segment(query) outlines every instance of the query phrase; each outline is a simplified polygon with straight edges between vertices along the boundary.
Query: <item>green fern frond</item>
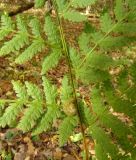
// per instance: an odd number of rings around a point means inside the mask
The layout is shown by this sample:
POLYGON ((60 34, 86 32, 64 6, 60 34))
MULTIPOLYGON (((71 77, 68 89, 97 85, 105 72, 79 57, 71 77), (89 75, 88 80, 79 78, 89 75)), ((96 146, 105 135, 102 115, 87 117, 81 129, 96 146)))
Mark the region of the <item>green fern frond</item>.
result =
POLYGON ((61 101, 63 104, 68 101, 68 100, 72 98, 73 94, 72 93, 72 89, 70 85, 69 84, 68 77, 66 76, 65 75, 62 81, 62 84, 60 98, 61 96, 61 101))
POLYGON ((13 121, 14 122, 16 120, 19 115, 19 114, 22 110, 23 109, 23 105, 24 101, 17 100, 16 102, 12 103, 10 103, 8 107, 6 109, 3 115, 2 116, 1 118, 0 116, 0 126, 4 128, 6 125, 11 125, 13 121))
POLYGON ((19 15, 16 17, 17 25, 17 27, 19 31, 21 31, 25 33, 27 33, 27 23, 24 17, 19 15))
POLYGON ((12 81, 13 88, 15 92, 17 97, 23 100, 26 100, 27 98, 27 94, 25 86, 23 86, 23 84, 19 81, 12 81))
POLYGON ((43 7, 46 1, 47 0, 36 0, 34 1, 35 5, 36 8, 40 8, 43 7))
POLYGON ((69 10, 66 12, 62 14, 64 15, 62 15, 64 19, 74 22, 80 22, 88 20, 87 19, 87 17, 86 16, 81 14, 80 12, 73 10, 69 10))
POLYGON ((66 0, 63 0, 59 1, 61 0, 56 0, 57 5, 59 13, 62 13, 67 9, 68 3, 66 0))
MULTIPOLYGON (((89 134, 90 132, 92 136, 95 141, 96 144, 99 144, 100 148, 103 150, 105 157, 106 155, 106 159, 110 159, 108 158, 109 156, 113 158, 111 159, 119 159, 119 152, 118 148, 112 141, 107 133, 105 133, 105 131, 101 128, 95 125, 92 125, 89 129, 89 134)), ((99 156, 97 157, 101 156, 96 154, 96 157, 99 156)))
POLYGON ((113 24, 110 16, 108 13, 105 13, 101 18, 101 30, 105 33, 112 28, 113 24))
POLYGON ((81 61, 81 59, 79 53, 78 54, 75 48, 70 48, 69 50, 70 54, 70 58, 73 66, 75 69, 80 65, 81 61))
POLYGON ((84 67, 83 67, 76 71, 77 80, 78 79, 83 80, 81 81, 87 84, 92 83, 99 83, 107 80, 110 79, 110 76, 108 72, 107 71, 103 71, 98 69, 89 68, 86 66, 84 67))
POLYGON ((95 150, 96 158, 99 160, 109 160, 108 156, 107 155, 104 151, 100 144, 96 143, 95 144, 95 150))
POLYGON ((2 28, 11 29, 13 29, 14 26, 12 21, 11 17, 8 16, 8 14, 3 14, 1 17, 1 24, 2 28))
POLYGON ((54 120, 55 122, 56 118, 58 118, 60 114, 60 112, 58 108, 59 107, 55 105, 51 105, 47 108, 47 112, 45 112, 37 126, 32 133, 34 135, 36 135, 42 133, 44 131, 48 131, 46 130, 50 129, 51 126, 54 120))
POLYGON ((127 0, 127 3, 130 9, 136 9, 136 2, 131 0, 127 0))
POLYGON ((62 146, 66 143, 68 139, 71 135, 72 134, 74 129, 77 125, 78 121, 77 122, 77 117, 73 116, 69 116, 67 117, 66 117, 60 125, 59 128, 59 132, 58 130, 59 134, 59 145, 62 146))
POLYGON ((119 24, 115 29, 114 31, 117 33, 121 33, 126 34, 126 33, 132 35, 130 34, 135 34, 136 32, 136 28, 134 27, 136 24, 135 22, 131 22, 129 23, 119 24))
POLYGON ((97 118, 93 113, 93 110, 92 112, 90 106, 88 106, 82 102, 79 102, 79 106, 80 116, 83 118, 81 118, 83 123, 88 126, 89 126, 96 122, 97 118))
POLYGON ((55 86, 51 85, 51 83, 47 80, 48 79, 44 77, 42 78, 43 82, 44 92, 45 93, 46 101, 47 105, 55 104, 56 103, 57 89, 55 86))
POLYGON ((100 93, 101 92, 97 89, 96 89, 94 90, 93 90, 92 94, 91 98, 92 96, 93 111, 98 115, 99 119, 99 123, 103 126, 109 129, 111 129, 111 131, 115 137, 115 138, 119 144, 126 153, 131 152, 132 154, 131 150, 133 147, 135 143, 135 134, 132 128, 134 127, 131 127, 127 124, 126 124, 120 120, 115 116, 114 116, 109 112, 108 111, 108 107, 106 106, 104 106, 100 93), (129 138, 128 140, 128 135, 130 135, 132 136, 132 140, 131 142, 129 138))
POLYGON ((3 109, 5 108, 6 100, 2 99, 0 99, 0 108, 3 109))
POLYGON ((43 112, 43 108, 41 102, 42 101, 36 100, 32 101, 28 106, 30 108, 27 108, 17 127, 23 131, 25 132, 28 131, 33 128, 35 124, 36 124, 38 119, 39 119, 43 112))
MULTIPOLYGON (((4 56, 10 53, 11 52, 19 51, 22 48, 26 45, 29 44, 29 39, 26 25, 22 17, 21 16, 17 16, 17 26, 18 30, 16 34, 12 36, 14 37, 10 40, 4 43, 4 44, 0 50, 0 56, 4 56)), ((9 23, 7 27, 10 25, 11 25, 11 19, 8 17, 6 17, 7 21, 10 21, 6 23, 9 23)), ((13 27, 12 30, 11 29, 11 28, 8 28, 12 31, 15 31, 13 29, 13 27)), ((4 28, 5 30, 6 28, 6 27, 4 28)))
POLYGON ((24 47, 24 45, 28 44, 29 42, 28 35, 23 32, 18 32, 14 38, 9 41, 4 43, 4 45, 0 50, 0 56, 4 56, 10 53, 10 52, 14 52, 19 50, 24 47))
POLYGON ((124 16, 126 12, 125 12, 124 8, 123 4, 124 6, 123 1, 124 0, 116 0, 116 4, 114 9, 115 15, 117 20, 120 21, 124 16))
POLYGON ((136 82, 136 61, 134 61, 134 62, 131 66, 129 70, 130 74, 132 77, 133 82, 136 82))
POLYGON ((79 0, 81 1, 77 0, 72 0, 71 4, 72 6, 78 8, 76 7, 82 8, 86 7, 95 3, 97 1, 95 0, 79 0))
POLYGON ((125 36, 113 37, 109 36, 103 40, 100 44, 100 47, 105 50, 109 50, 118 49, 116 48, 120 49, 124 46, 129 46, 127 45, 135 41, 136 38, 132 36, 132 37, 125 36))
POLYGON ((30 24, 29 24, 32 29, 32 34, 36 37, 40 37, 41 36, 40 29, 41 31, 40 22, 35 16, 30 22, 30 24))
POLYGON ((131 151, 135 144, 135 134, 132 128, 133 127, 130 127, 123 122, 114 116, 109 114, 109 115, 104 116, 100 118, 101 123, 108 128, 111 129, 112 132, 116 138, 116 139, 121 147, 127 152, 125 153, 131 152, 131 151), (131 141, 128 137, 128 135, 131 135, 132 137, 131 141), (113 124, 115 125, 112 125, 113 124))
POLYGON ((45 19, 44 30, 48 38, 49 43, 53 46, 52 47, 60 49, 61 47, 61 42, 59 34, 59 31, 57 27, 53 21, 50 16, 46 16, 45 19))
POLYGON ((44 58, 42 65, 42 69, 41 73, 42 75, 47 73, 48 70, 54 68, 56 65, 57 67, 57 65, 59 61, 62 56, 62 54, 60 50, 54 49, 56 50, 53 50, 51 54, 44 58))
POLYGON ((120 95, 117 95, 114 89, 110 83, 106 82, 103 91, 106 97, 106 99, 110 106, 111 105, 116 113, 117 112, 123 113, 134 119, 136 115, 136 108, 135 108, 133 103, 128 100, 124 100, 126 99, 122 100, 124 99, 118 96, 120 95))
POLYGON ((98 53, 95 54, 95 53, 91 55, 90 55, 87 60, 86 65, 89 67, 102 70, 106 70, 110 68, 110 67, 114 67, 115 63, 111 57, 107 55, 103 54, 98 54, 100 53, 96 54, 98 53))
POLYGON ((29 60, 33 58, 34 56, 35 55, 39 52, 41 52, 45 46, 45 44, 44 40, 40 37, 40 38, 35 39, 32 43, 27 49, 26 47, 26 50, 22 53, 15 59, 15 63, 20 64, 24 63, 29 60))
POLYGON ((32 97, 33 99, 37 100, 42 101, 42 95, 40 90, 38 86, 32 83, 26 81, 25 83, 27 90, 28 95, 32 97))
POLYGON ((80 49, 80 51, 84 54, 88 53, 90 49, 89 45, 90 41, 90 35, 84 32, 79 36, 78 42, 80 49))
POLYGON ((12 21, 10 17, 6 14, 5 14, 1 16, 1 22, 0 35, 0 40, 3 40, 5 36, 6 37, 14 28, 14 26, 12 21))

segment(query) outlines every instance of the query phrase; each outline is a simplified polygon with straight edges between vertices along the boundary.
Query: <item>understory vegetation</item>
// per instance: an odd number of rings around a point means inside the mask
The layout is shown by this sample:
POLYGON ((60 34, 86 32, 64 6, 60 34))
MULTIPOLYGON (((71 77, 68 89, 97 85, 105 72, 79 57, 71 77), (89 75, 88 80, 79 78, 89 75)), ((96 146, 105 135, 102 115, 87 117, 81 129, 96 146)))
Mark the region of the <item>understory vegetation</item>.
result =
MULTIPOLYGON (((46 12, 42 18, 35 15, 29 15, 17 14, 14 18, 5 13, 1 15, 0 38, 0 56, 5 58, 10 57, 13 64, 17 66, 25 64, 29 61, 33 61, 35 56, 48 49, 48 54, 45 54, 40 63, 41 69, 39 75, 41 80, 38 85, 30 81, 17 81, 13 79, 11 82, 13 87, 14 93, 11 99, 6 99, 0 98, 0 127, 4 128, 6 127, 17 128, 25 133, 29 132, 33 135, 37 135, 53 130, 58 135, 60 147, 64 146, 68 141, 72 141, 71 137, 75 137, 80 134, 80 138, 76 141, 83 143, 84 149, 82 153, 82 159, 89 160, 89 159, 98 160, 136 160, 136 55, 135 51, 136 37, 136 1, 132 0, 115 0, 111 7, 107 6, 106 1, 99 15, 99 24, 95 25, 90 22, 87 15, 81 14, 80 10, 88 6, 94 6, 98 4, 99 0, 52 0, 52 8, 46 12), (69 21, 75 24, 82 23, 83 27, 82 31, 77 39, 77 46, 70 45, 65 37, 63 25, 63 21, 69 21), (60 85, 55 84, 48 75, 49 70, 53 70, 58 67, 63 60, 67 68, 60 81, 60 85), (87 141, 88 138, 93 141, 95 150, 95 155, 91 155, 88 148, 87 141), (79 87, 84 87, 89 94, 87 99, 80 91, 79 87), (52 9, 54 10, 56 16, 52 16, 52 9), (54 127, 54 123, 58 123, 58 127, 54 127)), ((35 0, 34 5, 36 9, 45 6, 46 0, 35 0)))

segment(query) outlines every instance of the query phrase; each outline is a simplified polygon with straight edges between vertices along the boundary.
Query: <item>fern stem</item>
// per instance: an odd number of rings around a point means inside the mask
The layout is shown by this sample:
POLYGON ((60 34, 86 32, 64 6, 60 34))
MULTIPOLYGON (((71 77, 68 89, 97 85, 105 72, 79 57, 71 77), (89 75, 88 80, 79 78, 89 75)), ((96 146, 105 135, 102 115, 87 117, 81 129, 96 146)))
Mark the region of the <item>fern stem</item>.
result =
POLYGON ((56 0, 52 0, 55 11, 56 12, 57 20, 59 27, 60 34, 62 45, 64 51, 68 66, 69 70, 69 74, 71 82, 71 84, 73 91, 73 96, 75 101, 75 105, 77 112, 79 120, 81 130, 83 138, 83 142, 86 156, 86 160, 89 160, 88 148, 87 146, 85 134, 84 128, 82 122, 81 115, 80 117, 80 112, 78 104, 78 101, 76 93, 76 89, 74 83, 74 75, 72 71, 72 66, 69 54, 69 51, 66 43, 64 34, 61 20, 59 16, 59 13, 58 12, 56 0))
POLYGON ((92 52, 93 54, 93 52, 102 41, 115 29, 127 16, 131 13, 135 11, 135 8, 132 12, 132 10, 125 15, 121 20, 114 24, 108 32, 99 40, 98 41, 95 45, 86 55, 81 63, 78 67, 79 68, 81 68, 83 64, 87 59, 92 52))

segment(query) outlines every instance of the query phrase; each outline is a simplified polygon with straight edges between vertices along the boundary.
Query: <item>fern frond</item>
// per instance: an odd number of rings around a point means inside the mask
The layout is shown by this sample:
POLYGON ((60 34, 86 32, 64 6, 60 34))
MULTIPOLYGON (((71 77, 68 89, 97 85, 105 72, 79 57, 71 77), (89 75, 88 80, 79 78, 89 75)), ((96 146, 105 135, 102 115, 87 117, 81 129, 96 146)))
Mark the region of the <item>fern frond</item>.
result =
POLYGON ((87 17, 86 16, 81 14, 80 12, 73 10, 69 10, 66 12, 62 14, 64 15, 62 15, 64 19, 74 22, 80 22, 88 20, 87 19, 87 17))
POLYGON ((93 111, 91 111, 91 108, 82 102, 77 103, 79 104, 79 109, 81 118, 83 123, 87 126, 89 126, 95 122, 96 122, 97 118, 93 113, 93 111))
POLYGON ((40 8, 43 7, 46 1, 47 0, 36 0, 34 1, 35 5, 36 8, 40 8))
POLYGON ((104 151, 100 144, 96 143, 95 144, 95 150, 96 158, 99 160, 109 160, 108 156, 107 155, 104 151))
POLYGON ((77 117, 73 116, 70 116, 66 117, 60 125, 59 128, 59 132, 58 130, 59 134, 59 142, 60 146, 62 146, 66 143, 68 139, 71 135, 72 134, 74 129, 77 125, 78 121, 77 122, 77 117))
POLYGON ((134 106, 132 105, 135 105, 128 100, 124 100, 117 95, 114 90, 114 89, 110 83, 106 82, 105 85, 105 89, 103 89, 103 91, 106 97, 107 101, 113 108, 115 112, 118 112, 123 113, 127 115, 132 118, 135 118, 136 114, 136 110, 134 106))
POLYGON ((40 37, 41 36, 40 29, 41 31, 40 22, 35 16, 30 22, 30 24, 29 24, 32 29, 32 34, 36 37, 40 37))
POLYGON ((108 72, 107 71, 103 71, 98 69, 89 68, 86 66, 84 67, 83 67, 76 71, 77 80, 78 79, 83 80, 81 81, 87 84, 92 83, 99 83, 107 80, 110 79, 110 76, 108 72))
POLYGON ((53 50, 51 54, 44 58, 42 65, 42 69, 41 73, 42 75, 47 73, 48 70, 53 68, 57 65, 59 61, 62 56, 62 54, 60 50, 53 50))
POLYGON ((95 3, 97 1, 95 0, 79 0, 81 1, 77 0, 72 0, 71 4, 72 6, 78 8, 76 7, 82 8, 86 7, 95 3))
MULTIPOLYGON (((96 142, 95 143, 100 145, 100 147, 103 151, 105 156, 106 156, 106 158, 107 160, 109 156, 113 158, 111 159, 119 159, 119 152, 118 148, 111 140, 108 134, 106 134, 104 130, 99 127, 95 125, 92 125, 89 129, 89 134, 90 132, 93 138, 96 142)), ((97 154, 95 155, 99 157, 101 155, 97 155, 97 154)))
POLYGON ((32 133, 34 135, 36 135, 42 133, 44 131, 48 131, 46 130, 50 129, 51 126, 54 120, 55 122, 56 118, 58 118, 60 114, 60 112, 58 108, 58 106, 54 105, 50 105, 49 107, 48 105, 47 111, 42 117, 42 118, 38 124, 37 126, 32 133))
POLYGON ((42 95, 40 90, 37 85, 31 83, 26 81, 25 83, 27 90, 28 95, 32 97, 33 99, 37 100, 42 101, 42 95))
POLYGON ((70 57, 72 64, 75 70, 80 64, 81 62, 81 59, 79 53, 78 54, 75 48, 70 48, 69 50, 70 54, 70 57))
POLYGON ((59 1, 61 0, 56 0, 56 1, 58 8, 59 13, 61 13, 67 9, 68 3, 66 0, 63 0, 59 1))
POLYGON ((88 53, 90 49, 89 45, 90 41, 90 35, 84 32, 79 36, 78 42, 80 49, 80 51, 84 54, 88 53))
POLYGON ((10 53, 11 52, 17 51, 24 47, 24 45, 28 44, 29 42, 28 35, 23 32, 18 32, 14 38, 13 36, 13 39, 9 41, 4 43, 4 45, 0 50, 0 56, 4 56, 10 53))
POLYGON ((17 23, 17 27, 19 31, 21 31, 25 33, 27 33, 27 23, 23 16, 18 15, 16 19, 17 23))
POLYGON ((61 101, 63 104, 69 100, 70 99, 71 99, 73 94, 72 93, 72 89, 70 85, 69 84, 68 77, 66 76, 65 75, 62 81, 61 93, 60 97, 61 95, 61 101))
POLYGON ((116 18, 119 22, 122 18, 123 18, 126 12, 125 12, 123 4, 123 0, 116 0, 116 4, 114 9, 116 18))
POLYGON ((17 127, 23 131, 25 132, 28 131, 33 128, 35 124, 36 124, 38 119, 39 119, 43 112, 43 108, 41 102, 42 101, 36 100, 32 101, 28 106, 30 108, 26 109, 26 112, 25 110, 24 114, 19 123, 17 127))
POLYGON ((101 18, 101 30, 105 33, 112 28, 113 24, 110 16, 108 13, 105 13, 101 18))
POLYGON ((21 101, 19 100, 13 103, 10 103, 8 107, 6 109, 3 115, 2 116, 1 118, 0 116, 0 126, 4 128, 6 125, 10 125, 16 120, 19 115, 19 114, 22 110, 23 109, 23 105, 24 101, 21 101))
POLYGON ((52 47, 60 49, 61 47, 61 42, 59 34, 59 31, 57 27, 53 21, 50 16, 46 16, 45 19, 44 30, 48 38, 49 43, 53 46, 52 47))
POLYGON ((0 35, 0 40, 3 40, 5 36, 6 37, 14 28, 14 26, 12 21, 10 17, 6 14, 5 14, 1 16, 1 22, 0 35))
POLYGON ((24 63, 29 60, 33 58, 36 53, 37 55, 37 53, 42 51, 45 46, 45 44, 44 40, 40 37, 40 38, 35 39, 29 47, 15 59, 15 61, 17 64, 21 64, 24 63))
POLYGON ((116 139, 121 147, 126 151, 126 153, 130 152, 134 146, 135 142, 135 135, 133 129, 127 125, 124 124, 126 123, 121 122, 119 119, 114 116, 109 114, 109 115, 104 116, 101 118, 100 119, 102 124, 108 128, 111 129, 112 132, 116 138, 116 139), (132 136, 132 140, 128 139, 128 135, 131 135, 132 136), (113 124, 115 125, 110 125, 113 124))
POLYGON ((27 94, 25 86, 22 86, 24 85, 20 82, 18 81, 12 81, 13 88, 15 92, 17 97, 23 100, 26 100, 27 98, 27 94))
POLYGON ((57 89, 55 86, 51 85, 51 83, 47 80, 48 79, 44 77, 42 78, 43 82, 44 92, 45 93, 46 101, 47 105, 55 104, 56 103, 57 89))
POLYGON ((95 53, 97 54, 93 53, 95 54, 90 55, 87 60, 86 65, 88 65, 88 67, 89 67, 102 70, 106 70, 110 68, 110 67, 114 67, 115 63, 111 57, 107 55, 103 54, 99 54, 95 53))
POLYGON ((134 27, 136 24, 135 22, 131 22, 129 23, 119 24, 115 29, 114 31, 117 33, 120 33, 127 34, 125 33, 130 34, 135 34, 136 32, 136 28, 134 27))
POLYGON ((136 82, 136 61, 134 61, 134 62, 131 66, 129 70, 130 74, 132 77, 133 82, 136 82))
POLYGON ((98 115, 99 119, 99 123, 103 126, 109 129, 111 129, 111 131, 115 137, 116 141, 117 139, 118 144, 126 153, 131 152, 132 154, 131 150, 133 147, 135 143, 135 134, 132 128, 133 127, 131 127, 120 120, 116 117, 111 114, 108 110, 109 110, 107 106, 104 106, 100 93, 101 92, 97 89, 96 89, 94 90, 93 90, 92 94, 91 98, 92 96, 93 111, 98 115), (131 142, 129 138, 128 140, 128 135, 130 135, 132 136, 132 140, 131 142))

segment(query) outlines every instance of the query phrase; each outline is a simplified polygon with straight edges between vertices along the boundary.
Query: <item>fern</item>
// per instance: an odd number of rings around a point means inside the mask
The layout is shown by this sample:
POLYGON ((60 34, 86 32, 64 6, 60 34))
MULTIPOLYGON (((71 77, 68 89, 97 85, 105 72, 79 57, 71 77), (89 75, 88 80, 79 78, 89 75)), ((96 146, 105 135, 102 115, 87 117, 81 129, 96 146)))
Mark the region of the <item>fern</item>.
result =
POLYGON ((39 119, 43 111, 42 104, 41 105, 40 101, 36 100, 32 102, 30 102, 32 103, 28 105, 29 108, 25 111, 24 115, 20 121, 17 127, 25 132, 28 131, 33 128, 33 127, 36 123, 36 120, 38 120, 38 117, 39 119))
POLYGON ((1 18, 1 25, 0 36, 0 40, 3 40, 14 28, 14 26, 10 17, 9 18, 7 14, 4 15, 2 15, 1 18))
MULTIPOLYGON (((105 159, 109 159, 108 156, 110 156, 114 159, 119 159, 119 151, 117 146, 112 142, 107 134, 104 133, 106 132, 102 131, 104 130, 100 128, 94 125, 90 127, 90 131, 94 140, 96 140, 95 144, 96 142, 96 147, 98 147, 97 145, 99 145, 99 148, 101 148, 103 151, 102 155, 103 153, 105 158, 105 159)), ((98 156, 99 158, 99 154, 96 153, 96 157, 98 156)))
POLYGON ((63 104, 68 100, 72 98, 72 89, 70 85, 69 86, 69 82, 67 76, 65 76, 62 81, 61 95, 61 101, 63 104))
POLYGON ((29 59, 33 59, 31 58, 35 56, 34 55, 38 52, 41 52, 44 47, 44 42, 42 38, 41 38, 34 40, 32 44, 30 44, 32 45, 28 47, 22 54, 18 56, 15 60, 16 63, 21 64, 29 60, 29 59))
MULTIPOLYGON (((22 16, 18 16, 13 20, 7 15, 3 15, 1 18, 0 37, 1 43, 0 56, 6 56, 17 51, 19 55, 15 55, 15 63, 22 64, 31 59, 40 52, 46 50, 50 51, 42 58, 41 69, 41 75, 47 74, 42 77, 42 84, 37 85, 27 81, 23 83, 19 81, 12 81, 13 89, 15 93, 14 99, 0 99, 0 126, 4 128, 5 126, 16 127, 25 132, 32 132, 33 136, 49 130, 54 126, 54 122, 59 118, 59 128, 55 127, 58 132, 59 142, 60 146, 65 145, 72 134, 78 131, 80 126, 86 153, 86 160, 90 159, 87 155, 86 136, 94 141, 95 149, 95 153, 94 158, 99 160, 122 159, 127 159, 131 160, 136 159, 136 151, 135 147, 136 141, 135 127, 136 115, 136 102, 135 98, 136 94, 136 61, 134 55, 130 55, 122 48, 129 46, 130 48, 135 45, 136 37, 136 31, 135 27, 136 21, 136 2, 129 0, 116 0, 112 15, 109 8, 101 14, 99 26, 91 25, 86 16, 80 13, 79 8, 83 8, 92 4, 95 6, 96 0, 73 0, 69 1, 63 0, 53 0, 53 7, 56 13, 57 23, 52 17, 49 12, 44 18, 44 22, 36 16, 26 19, 22 16), (70 46, 65 40, 65 36, 63 30, 62 19, 74 22, 82 22, 84 26, 82 33, 77 37, 78 41, 78 46, 74 47, 70 46), (52 82, 48 80, 48 71, 59 64, 60 59, 68 61, 68 73, 63 73, 62 83, 56 86, 52 82), (91 94, 84 97, 80 91, 81 88, 86 89, 91 94), (114 53, 123 52, 119 59, 111 55, 114 53), (119 73, 114 74, 114 71, 117 69, 119 73), (128 121, 122 121, 125 117, 128 121)), ((46 1, 44 0, 35 0, 35 8, 43 7, 46 1)))
POLYGON ((27 86, 27 91, 28 95, 32 97, 33 99, 42 100, 42 97, 41 92, 37 86, 29 82, 25 82, 26 88, 27 86))
POLYGON ((86 7, 95 3, 97 1, 95 0, 83 0, 77 1, 79 0, 74 0, 71 2, 72 6, 73 6, 77 8, 79 7, 82 8, 86 7))
POLYGON ((33 133, 34 135, 44 132, 42 131, 47 131, 47 128, 48 130, 51 126, 54 120, 55 120, 60 116, 60 112, 59 108, 56 104, 56 100, 57 92, 56 87, 52 85, 51 84, 44 76, 43 78, 43 84, 45 96, 46 98, 47 110, 42 117, 36 128, 34 129, 33 133))
POLYGON ((66 19, 70 21, 76 22, 80 22, 88 20, 87 19, 87 17, 86 16, 79 13, 79 12, 72 10, 70 10, 66 12, 63 14, 64 19, 66 19))
POLYGON ((43 7, 45 3, 46 0, 35 0, 35 7, 38 8, 43 7))
POLYGON ((22 101, 17 101, 14 103, 10 103, 9 107, 7 108, 6 108, 5 112, 1 118, 0 119, 0 126, 4 128, 6 125, 10 125, 9 126, 15 121, 23 107, 23 105, 22 101))
POLYGON ((28 97, 27 96, 26 88, 23 86, 21 82, 17 81, 12 81, 13 88, 16 93, 16 96, 21 99, 23 100, 27 100, 28 97))
POLYGON ((66 117, 63 121, 59 127, 59 142, 60 146, 62 146, 66 143, 68 138, 69 138, 77 124, 77 118, 74 116, 68 116, 70 117, 66 117))
POLYGON ((49 105, 55 104, 56 102, 57 90, 55 86, 51 85, 49 81, 44 77, 43 78, 43 83, 44 91, 46 98, 46 103, 49 105))
POLYGON ((41 74, 42 73, 43 74, 47 73, 48 70, 55 67, 55 65, 56 67, 58 63, 60 58, 61 58, 61 55, 60 50, 56 50, 52 51, 52 53, 46 57, 45 58, 43 61, 42 68, 41 74))
POLYGON ((124 6, 122 5, 124 5, 122 0, 116 0, 115 10, 114 8, 116 18, 118 21, 122 20, 125 14, 124 6))
POLYGON ((40 121, 37 126, 32 133, 34 135, 36 135, 42 133, 44 131, 46 131, 51 128, 52 123, 53 125, 53 121, 54 121, 60 116, 60 112, 58 108, 58 106, 54 105, 55 106, 51 105, 50 105, 47 110, 47 112, 43 115, 41 120, 40 121))
POLYGON ((61 47, 60 43, 61 45, 59 34, 59 32, 56 26, 52 20, 50 16, 46 16, 45 19, 44 29, 46 34, 47 34, 48 40, 50 43, 52 45, 57 48, 60 48, 61 47))

